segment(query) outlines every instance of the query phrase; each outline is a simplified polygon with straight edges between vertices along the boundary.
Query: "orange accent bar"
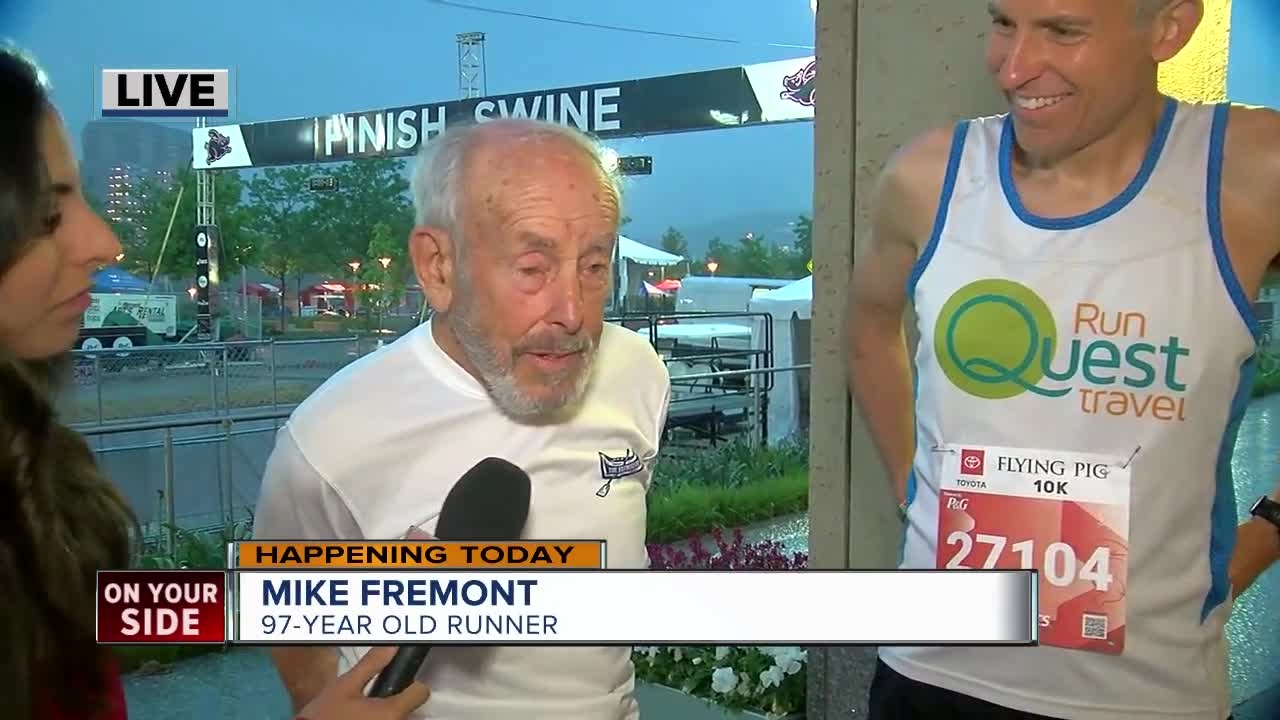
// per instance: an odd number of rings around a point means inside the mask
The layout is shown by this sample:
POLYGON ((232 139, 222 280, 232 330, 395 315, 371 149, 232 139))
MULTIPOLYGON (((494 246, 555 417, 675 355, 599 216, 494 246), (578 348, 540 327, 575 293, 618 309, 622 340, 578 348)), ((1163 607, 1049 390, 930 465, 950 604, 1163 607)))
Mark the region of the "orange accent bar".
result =
POLYGON ((603 568, 604 541, 522 542, 451 542, 427 540, 405 540, 378 542, 346 541, 237 541, 237 567, 270 569, 307 568, 520 568, 543 569, 566 568, 603 568))

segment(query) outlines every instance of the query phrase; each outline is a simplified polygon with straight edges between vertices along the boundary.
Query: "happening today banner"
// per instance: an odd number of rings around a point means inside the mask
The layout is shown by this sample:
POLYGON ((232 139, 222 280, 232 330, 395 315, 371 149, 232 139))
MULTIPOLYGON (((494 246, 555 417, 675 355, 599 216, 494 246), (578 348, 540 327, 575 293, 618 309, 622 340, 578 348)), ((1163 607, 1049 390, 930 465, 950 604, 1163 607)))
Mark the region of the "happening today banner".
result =
POLYGON ((1024 570, 920 571, 664 571, 604 569, 605 544, 600 541, 477 543, 397 541, 393 542, 244 542, 231 545, 228 571, 103 571, 98 578, 98 641, 103 644, 379 645, 424 642, 446 645, 856 645, 861 644, 1030 645, 1038 639, 1036 573, 1024 570), (945 598, 945 612, 938 612, 938 598, 945 598))

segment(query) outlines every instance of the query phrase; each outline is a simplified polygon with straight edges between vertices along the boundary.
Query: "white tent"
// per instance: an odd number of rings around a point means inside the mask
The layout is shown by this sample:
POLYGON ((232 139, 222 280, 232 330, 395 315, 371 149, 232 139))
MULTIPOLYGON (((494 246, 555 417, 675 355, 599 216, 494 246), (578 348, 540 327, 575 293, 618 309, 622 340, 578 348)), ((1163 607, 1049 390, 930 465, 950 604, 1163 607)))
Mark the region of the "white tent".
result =
MULTIPOLYGON (((812 275, 777 289, 759 294, 750 301, 750 311, 754 313, 769 313, 772 317, 773 353, 773 366, 781 368, 809 362, 808 347, 797 348, 798 343, 808 343, 809 332, 799 332, 799 321, 811 321, 813 293, 812 275)), ((769 393, 768 440, 772 442, 791 436, 800 426, 800 413, 806 409, 800 407, 801 381, 808 376, 808 371, 785 371, 774 374, 773 390, 769 393)), ((757 326, 761 325, 763 319, 758 319, 757 326)))
POLYGON ((621 258, 643 265, 664 266, 676 265, 686 260, 681 256, 669 253, 662 250, 645 245, 628 237, 618 235, 618 252, 621 258))
POLYGON ((761 293, 751 301, 752 312, 770 312, 776 319, 782 316, 789 320, 794 315, 800 319, 806 320, 811 319, 813 293, 812 276, 808 276, 777 289, 761 293))
POLYGON ((614 292, 620 296, 625 294, 630 286, 630 268, 633 264, 640 266, 672 266, 686 262, 683 257, 641 243, 623 235, 619 235, 615 251, 614 261, 619 273, 619 283, 614 292))

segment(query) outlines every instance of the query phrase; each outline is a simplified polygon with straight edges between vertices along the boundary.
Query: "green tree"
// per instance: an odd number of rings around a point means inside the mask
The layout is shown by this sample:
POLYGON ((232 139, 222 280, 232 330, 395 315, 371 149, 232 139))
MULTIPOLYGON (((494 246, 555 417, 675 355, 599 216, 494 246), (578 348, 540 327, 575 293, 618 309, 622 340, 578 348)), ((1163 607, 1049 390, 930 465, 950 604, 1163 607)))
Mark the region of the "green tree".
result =
POLYGON ((390 225, 382 222, 375 224, 361 268, 361 280, 365 287, 361 293, 362 304, 369 304, 381 314, 395 305, 404 292, 409 271, 407 243, 392 237, 390 225))
POLYGON ((682 233, 674 227, 669 227, 664 233, 661 238, 661 248, 667 252, 684 257, 687 256, 688 250, 687 243, 682 233))
MULTIPOLYGON (((281 289, 287 289, 290 277, 298 281, 303 273, 316 270, 327 263, 322 261, 316 210, 313 194, 307 188, 309 170, 305 165, 281 168, 268 168, 247 184, 253 199, 252 213, 249 221, 258 240, 257 254, 258 264, 263 270, 279 280, 281 289)), ((281 313, 281 326, 283 330, 285 308, 282 302, 281 313)))
POLYGON ((774 271, 772 259, 773 253, 764 236, 748 232, 739 239, 739 246, 736 250, 735 274, 747 277, 768 277, 773 276, 774 271))
MULTIPOLYGON (((166 185, 150 178, 140 181, 134 190, 134 196, 140 198, 142 203, 133 223, 118 222, 114 224, 126 253, 123 265, 128 269, 150 276, 160 274, 187 276, 196 273, 195 223, 196 219, 196 178, 194 169, 185 168, 177 170, 173 184, 166 185)), ((205 171, 212 173, 215 198, 215 223, 219 230, 219 275, 229 275, 254 259, 255 243, 252 230, 247 223, 250 212, 242 202, 243 185, 236 171, 205 171)))
POLYGON ((796 238, 795 245, 799 253, 803 256, 805 263, 813 257, 812 238, 812 219, 805 215, 800 215, 795 223, 793 224, 792 231, 796 238))
POLYGON ((413 226, 413 209, 402 159, 392 158, 373 158, 342 164, 324 173, 337 179, 339 188, 334 192, 314 193, 314 209, 318 220, 316 230, 324 240, 315 245, 316 258, 329 268, 340 269, 350 262, 364 258, 373 239, 372 231, 379 223, 386 226, 388 237, 396 243, 404 245, 413 226))

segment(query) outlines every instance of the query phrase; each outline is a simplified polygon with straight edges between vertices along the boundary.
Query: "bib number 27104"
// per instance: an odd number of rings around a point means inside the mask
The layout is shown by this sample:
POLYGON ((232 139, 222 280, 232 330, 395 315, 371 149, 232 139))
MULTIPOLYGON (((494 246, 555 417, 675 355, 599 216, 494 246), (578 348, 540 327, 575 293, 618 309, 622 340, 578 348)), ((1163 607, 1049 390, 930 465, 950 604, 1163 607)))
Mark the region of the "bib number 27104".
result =
POLYGON ((1114 654, 1122 652, 1124 643, 1124 595, 1128 534, 1129 468, 1121 461, 1094 455, 984 446, 947 446, 944 451, 940 484, 937 567, 947 569, 1036 569, 1040 575, 1040 644, 1114 654))
POLYGON ((1022 569, 1039 569, 1045 582, 1056 587, 1067 588, 1080 581, 1092 583, 1096 590, 1106 592, 1111 586, 1114 579, 1110 571, 1111 561, 1111 547, 1095 547, 1086 559, 1081 559, 1072 545, 1060 541, 1050 542, 1038 549, 1034 540, 1028 539, 1011 543, 1007 537, 984 533, 970 533, 955 529, 945 539, 946 544, 955 547, 954 553, 946 563, 946 569, 958 569, 978 567, 985 569, 1016 567, 1022 569), (978 556, 973 557, 976 547, 978 556))

